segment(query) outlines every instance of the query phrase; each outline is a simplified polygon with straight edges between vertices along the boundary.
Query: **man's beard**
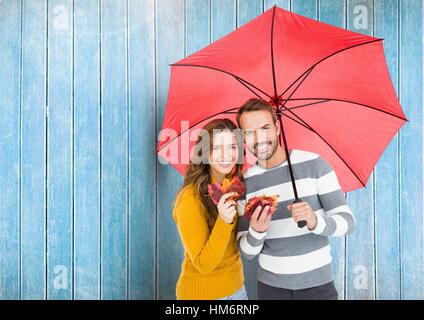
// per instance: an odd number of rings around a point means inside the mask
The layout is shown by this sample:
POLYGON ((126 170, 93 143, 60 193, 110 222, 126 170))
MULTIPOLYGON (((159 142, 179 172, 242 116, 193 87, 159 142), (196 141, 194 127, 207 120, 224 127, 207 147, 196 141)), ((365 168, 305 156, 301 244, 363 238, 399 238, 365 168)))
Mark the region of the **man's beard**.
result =
POLYGON ((278 143, 277 140, 273 140, 275 141, 267 141, 267 144, 271 147, 271 151, 265 154, 261 154, 256 151, 257 144, 254 145, 253 152, 252 152, 255 156, 257 158, 260 160, 268 160, 273 156, 276 151, 278 147, 278 143))

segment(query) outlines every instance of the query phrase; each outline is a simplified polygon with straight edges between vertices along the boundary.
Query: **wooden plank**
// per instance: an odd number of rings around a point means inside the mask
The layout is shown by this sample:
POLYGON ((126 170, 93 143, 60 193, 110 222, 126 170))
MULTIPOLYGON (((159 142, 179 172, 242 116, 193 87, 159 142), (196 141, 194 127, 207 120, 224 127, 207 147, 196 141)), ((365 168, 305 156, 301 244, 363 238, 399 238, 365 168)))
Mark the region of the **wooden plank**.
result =
MULTIPOLYGON (((264 11, 265 11, 271 8, 272 6, 277 5, 277 6, 286 10, 291 10, 291 0, 263 0, 264 4, 264 11)), ((293 0, 295 1, 297 0, 293 0)))
POLYGON ((72 1, 48 1, 48 113, 47 128, 48 132, 47 141, 47 190, 48 194, 47 201, 47 280, 47 299, 72 299, 73 247, 72 243, 73 215, 73 167, 73 103, 72 99, 73 63, 72 41, 73 33, 73 26, 72 22, 73 6, 72 1))
MULTIPOLYGON (((260 1, 239 0, 237 10, 237 25, 240 26, 248 22, 262 13, 263 13, 263 7, 260 1)), ((245 284, 248 296, 249 299, 253 300, 257 299, 257 282, 258 260, 256 257, 253 261, 249 261, 243 258, 243 265, 245 280, 245 284)))
POLYGON ((128 106, 127 93, 127 13, 126 2, 117 0, 101 1, 101 101, 102 105, 101 112, 101 299, 127 299, 127 239, 128 217, 128 140, 127 133, 128 123, 127 110, 128 106))
POLYGON ((237 13, 237 27, 239 27, 243 25, 251 20, 255 18, 263 12, 263 1, 253 0, 237 0, 237 9, 236 7, 237 13))
POLYGON ((345 0, 320 0, 318 7, 318 17, 319 21, 333 25, 342 28, 346 29, 346 14, 345 16, 346 9, 345 0))
POLYGON ((186 0, 185 11, 186 28, 185 37, 185 46, 186 50, 185 54, 186 56, 190 55, 196 51, 206 46, 210 43, 210 19, 209 12, 210 8, 208 0, 186 0))
POLYGON ((47 40, 47 1, 23 1, 22 46, 22 99, 21 150, 22 160, 21 177, 22 181, 21 194, 21 299, 45 299, 47 295, 46 264, 46 180, 46 93, 47 79, 46 70, 47 40))
POLYGON ((236 29, 236 1, 232 0, 211 0, 211 43, 221 38, 232 31, 236 29))
POLYGON ((400 215, 401 251, 401 299, 424 299, 424 286, 423 227, 423 91, 423 46, 422 42, 423 36, 423 1, 407 0, 400 3, 400 101, 410 122, 401 128, 400 135, 400 215))
MULTIPOLYGON (((330 237, 330 242, 332 251, 333 263, 333 272, 335 284, 338 292, 340 300, 345 299, 345 253, 346 237, 330 237)), ((345 10, 346 8, 344 0, 319 0, 318 14, 319 20, 326 23, 342 28, 346 28, 345 10)), ((344 195, 348 198, 347 194, 344 195)))
MULTIPOLYGON (((156 162, 157 182, 156 188, 157 198, 157 210, 156 214, 157 224, 157 259, 156 257, 157 287, 156 298, 161 299, 174 299, 176 283, 180 273, 183 256, 183 252, 176 227, 172 217, 172 209, 171 205, 175 198, 176 192, 182 182, 182 176, 170 165, 164 165, 158 161, 156 162)), ((170 70, 169 64, 178 61, 184 57, 184 19, 185 9, 183 0, 162 0, 156 2, 156 26, 157 38, 156 45, 157 63, 156 70, 157 74, 156 101, 156 119, 157 137, 161 129, 166 105, 168 91, 170 70), (168 32, 171 28, 172 32, 168 32)))
MULTIPOLYGON (((358 189, 349 193, 349 205, 356 219, 356 228, 354 233, 347 237, 347 244, 346 251, 347 255, 346 278, 346 299, 375 299, 375 262, 374 231, 375 227, 374 214, 374 173, 372 173, 365 188, 358 189)), ((357 32, 370 35, 373 35, 373 9, 372 0, 348 0, 347 21, 348 29, 357 32)))
MULTIPOLYGON (((399 222, 399 175, 398 171, 399 159, 399 140, 397 135, 385 150, 374 171, 375 177, 375 237, 376 263, 375 267, 376 279, 376 299, 400 299, 400 287, 399 222)), ((399 58, 398 49, 398 1, 394 0, 374 0, 375 36, 384 38, 384 45, 385 53, 392 80, 397 90, 398 76, 398 62, 399 58)))
POLYGON ((129 241, 129 299, 154 299, 154 289, 155 263, 154 259, 155 247, 155 218, 156 206, 154 193, 156 182, 154 153, 156 149, 155 122, 155 99, 154 92, 155 88, 154 13, 154 0, 129 0, 129 70, 129 157, 129 241))
POLYGON ((318 11, 317 4, 318 4, 316 0, 294 0, 292 1, 291 2, 291 7, 292 11, 298 14, 315 19, 318 19, 318 11))
POLYGON ((0 198, 0 299, 18 299, 20 294, 19 288, 20 276, 20 173, 21 166, 20 161, 20 93, 21 57, 21 5, 19 1, 0 2, 0 33, 2 37, 0 44, 0 55, 2 59, 2 66, 0 70, 0 110, 1 114, 0 123, 0 183, 2 190, 0 198))
POLYGON ((74 186, 75 190, 74 203, 75 208, 74 215, 75 222, 73 239, 75 248, 74 253, 74 276, 75 282, 74 299, 100 299, 100 161, 100 36, 99 1, 89 1, 77 0, 74 4, 74 110, 75 147, 74 152, 74 186))

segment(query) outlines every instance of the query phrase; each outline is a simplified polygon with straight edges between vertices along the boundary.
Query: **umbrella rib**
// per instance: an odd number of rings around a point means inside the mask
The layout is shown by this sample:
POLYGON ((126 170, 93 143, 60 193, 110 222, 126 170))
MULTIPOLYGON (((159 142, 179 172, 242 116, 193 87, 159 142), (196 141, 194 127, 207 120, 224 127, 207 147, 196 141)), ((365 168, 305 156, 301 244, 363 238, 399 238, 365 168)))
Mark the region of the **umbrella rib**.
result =
MULTIPOLYGON (((356 47, 384 40, 383 38, 378 38, 380 39, 377 39, 358 44, 342 49, 331 54, 325 57, 317 62, 309 68, 292 83, 278 98, 278 99, 282 97, 295 83, 307 73, 309 72, 309 74, 307 76, 309 75, 311 70, 317 66, 317 65, 335 55, 347 50, 352 49, 356 47)), ((297 90, 296 88, 293 93, 297 90)))
MULTIPOLYGON (((333 151, 343 162, 349 169, 363 186, 366 188, 366 186, 358 176, 347 163, 339 154, 319 133, 303 120, 302 120, 306 125, 303 124, 284 113, 280 114, 299 124, 310 131, 314 133, 332 149, 333 151)), ((325 102, 327 101, 319 101, 321 102, 317 102, 314 104, 325 102)))
MULTIPOLYGON (((326 100, 321 100, 319 101, 306 104, 304 104, 288 108, 286 106, 286 109, 290 109, 291 110, 296 109, 301 107, 305 107, 307 106, 319 104, 330 101, 332 99, 328 99, 326 100)), ((293 100, 288 100, 291 101, 295 101, 293 100)))
POLYGON ((166 143, 156 150, 156 153, 160 151, 166 146, 179 137, 184 133, 193 128, 199 124, 211 118, 220 114, 224 114, 232 110, 238 109, 240 107, 236 107, 228 109, 227 109, 214 114, 207 117, 190 126, 186 129, 182 131, 182 132, 178 134, 166 143))
POLYGON ((297 90, 306 79, 313 70, 313 68, 310 68, 306 74, 304 74, 304 76, 302 80, 298 83, 296 87, 291 93, 288 97, 287 99, 283 99, 285 100, 283 104, 282 103, 283 108, 289 99, 290 101, 290 99, 297 90))
MULTIPOLYGON (((337 151, 328 143, 326 139, 325 139, 314 129, 307 123, 303 120, 308 127, 306 127, 306 128, 314 133, 331 148, 336 155, 340 158, 353 174, 362 185, 366 188, 366 186, 354 171, 349 165, 337 151)), ((286 116, 288 115, 282 114, 286 116)), ((290 117, 289 117, 290 119, 292 118, 290 117)))
MULTIPOLYGON (((273 81, 274 93, 274 97, 277 97, 277 88, 275 71, 274 58, 273 38, 274 31, 274 27, 275 13, 276 5, 274 5, 273 10, 272 20, 271 27, 271 55, 272 71, 273 81)), ((275 103, 278 104, 278 98, 275 103)))
MULTIPOLYGON (((288 100, 287 100, 280 106, 288 111, 305 124, 305 126, 310 126, 307 123, 292 111, 285 106, 288 100)), ((300 86, 310 73, 311 73, 313 69, 313 67, 299 83, 295 89, 293 91, 288 98, 289 100, 291 97, 300 86)), ((280 110, 282 110, 281 108, 280 110)))
POLYGON ((280 114, 288 118, 302 126, 311 131, 312 131, 312 129, 306 125, 298 121, 286 114, 282 113, 280 114))
MULTIPOLYGON (((293 118, 286 114, 281 114, 288 118, 302 126, 305 127, 305 128, 310 130, 310 128, 309 128, 302 123, 293 118)), ((238 112, 236 111, 226 111, 222 113, 226 114, 235 114, 238 112)))
POLYGON ((189 64, 185 64, 173 63, 175 64, 170 64, 170 66, 178 66, 195 67, 204 68, 213 70, 227 74, 237 79, 238 80, 242 81, 254 88, 269 98, 272 99, 272 97, 262 90, 251 83, 240 77, 234 74, 224 70, 217 68, 208 66, 200 65, 189 64))
POLYGON ((313 100, 319 100, 319 102, 302 105, 287 109, 287 110, 311 105, 325 102, 332 101, 344 102, 349 103, 368 108, 381 112, 400 119, 409 122, 409 120, 400 116, 394 114, 371 106, 352 101, 348 100, 339 99, 327 98, 297 98, 293 99, 286 100, 288 101, 292 101, 313 100))
POLYGON ((260 99, 262 99, 262 98, 259 94, 254 91, 249 87, 248 86, 247 84, 243 83, 242 79, 241 79, 236 76, 233 77, 238 81, 250 91, 254 94, 260 99))

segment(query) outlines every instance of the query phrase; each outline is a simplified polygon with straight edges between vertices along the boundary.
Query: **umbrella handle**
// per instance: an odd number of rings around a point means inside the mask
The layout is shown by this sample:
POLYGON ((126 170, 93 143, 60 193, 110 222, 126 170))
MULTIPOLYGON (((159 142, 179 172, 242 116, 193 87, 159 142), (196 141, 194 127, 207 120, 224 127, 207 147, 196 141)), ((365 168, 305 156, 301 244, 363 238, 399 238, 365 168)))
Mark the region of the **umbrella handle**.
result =
MULTIPOLYGON (((307 222, 304 220, 299 221, 297 222, 298 228, 302 228, 306 226, 307 222)), ((295 199, 292 203, 292 204, 302 202, 303 200, 299 198, 295 199)))

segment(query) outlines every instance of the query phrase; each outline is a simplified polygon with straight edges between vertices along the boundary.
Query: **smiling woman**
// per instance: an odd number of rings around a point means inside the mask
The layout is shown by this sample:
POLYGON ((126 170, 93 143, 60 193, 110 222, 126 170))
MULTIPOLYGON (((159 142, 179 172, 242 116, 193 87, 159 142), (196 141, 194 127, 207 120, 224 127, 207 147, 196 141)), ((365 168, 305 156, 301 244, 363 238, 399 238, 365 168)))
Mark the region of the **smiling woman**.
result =
POLYGON ((201 205, 205 208, 211 222, 215 220, 218 214, 217 209, 208 195, 208 184, 212 182, 217 182, 221 183, 224 179, 225 175, 230 174, 237 177, 242 181, 243 177, 242 175, 244 151, 243 140, 239 130, 231 120, 227 119, 215 119, 204 125, 201 132, 198 136, 194 149, 193 155, 185 171, 185 176, 181 187, 179 193, 187 186, 193 186, 198 195, 205 195, 200 198, 201 205))
POLYGON ((223 194, 216 206, 208 193, 208 186, 212 183, 222 183, 226 175, 236 176, 242 181, 243 177, 241 173, 244 153, 242 140, 234 123, 228 119, 215 119, 204 126, 203 132, 198 138, 195 148, 195 152, 186 170, 184 181, 177 195, 174 205, 173 215, 184 249, 184 259, 180 276, 176 288, 177 299, 217 299, 231 297, 238 298, 247 296, 234 294, 244 288, 244 279, 242 263, 236 245, 237 215, 234 193, 230 192, 223 194))

